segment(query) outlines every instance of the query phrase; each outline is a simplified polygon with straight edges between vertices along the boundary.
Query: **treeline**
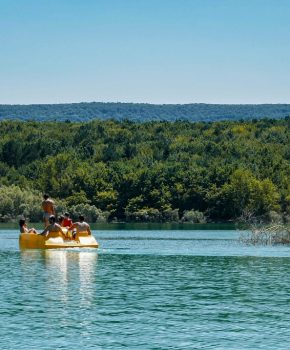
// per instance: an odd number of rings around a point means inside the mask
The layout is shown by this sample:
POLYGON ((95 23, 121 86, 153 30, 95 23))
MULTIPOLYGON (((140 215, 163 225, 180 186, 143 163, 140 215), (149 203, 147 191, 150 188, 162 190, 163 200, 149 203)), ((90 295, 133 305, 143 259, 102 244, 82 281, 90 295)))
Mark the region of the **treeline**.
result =
POLYGON ((276 119, 283 118, 290 115, 290 104, 270 104, 248 105, 204 104, 200 103, 192 104, 180 104, 162 105, 127 103, 112 103, 92 102, 90 103, 56 104, 24 105, 0 105, 0 120, 11 119, 45 121, 62 121, 81 122, 93 120, 93 119, 106 120, 110 119, 121 120, 127 119, 131 121, 145 122, 146 121, 174 121, 178 120, 193 121, 209 121, 251 119, 271 118, 276 119))
POLYGON ((90 221, 107 220, 148 221, 170 221, 211 222, 235 220, 245 213, 263 217, 269 220, 276 218, 287 220, 290 214, 290 118, 280 120, 268 119, 249 121, 198 122, 194 123, 184 121, 135 123, 130 121, 94 121, 83 123, 57 122, 38 122, 0 121, 0 220, 5 221, 24 215, 34 221, 41 218, 40 204, 42 193, 47 192, 53 197, 58 205, 58 213, 68 209, 74 216, 83 211, 90 221))

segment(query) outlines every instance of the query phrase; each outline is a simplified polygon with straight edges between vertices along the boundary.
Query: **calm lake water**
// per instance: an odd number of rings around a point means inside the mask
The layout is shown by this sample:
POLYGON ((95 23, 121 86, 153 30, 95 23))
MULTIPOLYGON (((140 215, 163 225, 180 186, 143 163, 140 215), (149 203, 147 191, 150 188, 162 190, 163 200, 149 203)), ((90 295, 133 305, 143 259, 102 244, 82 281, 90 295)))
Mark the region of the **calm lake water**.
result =
POLYGON ((289 349, 290 329, 290 246, 246 246, 239 242, 239 234, 232 230, 183 230, 150 230, 94 231, 101 246, 99 250, 84 250, 18 251, 18 230, 1 229, 0 234, 0 262, 1 266, 0 289, 0 350, 63 349, 252 349, 289 349))

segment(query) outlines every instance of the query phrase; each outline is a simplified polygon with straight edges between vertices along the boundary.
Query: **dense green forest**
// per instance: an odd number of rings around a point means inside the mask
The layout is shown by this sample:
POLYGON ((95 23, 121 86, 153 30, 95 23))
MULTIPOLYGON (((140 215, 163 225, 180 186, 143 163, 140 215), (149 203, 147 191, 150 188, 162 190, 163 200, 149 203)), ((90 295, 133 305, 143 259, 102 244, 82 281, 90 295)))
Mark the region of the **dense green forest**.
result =
POLYGON ((139 123, 126 120, 122 121, 113 120, 103 121, 97 120, 79 123, 66 122, 0 121, 0 220, 6 221, 23 215, 33 221, 41 219, 40 205, 42 193, 47 192, 56 200, 58 213, 67 209, 75 216, 82 211, 90 221, 105 220, 152 221, 172 221, 211 222, 235 220, 246 213, 270 219, 279 218, 287 220, 290 214, 290 118, 278 119, 266 119, 247 121, 192 122, 184 121, 154 121, 139 123))
POLYGON ((271 104, 249 105, 233 105, 211 104, 172 104, 162 105, 127 103, 110 103, 92 102, 90 103, 56 104, 24 105, 0 105, 0 120, 9 119, 27 120, 48 121, 75 121, 79 122, 88 121, 95 119, 106 120, 110 119, 123 120, 125 119, 142 122, 147 121, 159 121, 163 120, 172 121, 180 120, 193 121, 209 121, 230 120, 272 118, 277 119, 290 116, 290 104, 271 104))

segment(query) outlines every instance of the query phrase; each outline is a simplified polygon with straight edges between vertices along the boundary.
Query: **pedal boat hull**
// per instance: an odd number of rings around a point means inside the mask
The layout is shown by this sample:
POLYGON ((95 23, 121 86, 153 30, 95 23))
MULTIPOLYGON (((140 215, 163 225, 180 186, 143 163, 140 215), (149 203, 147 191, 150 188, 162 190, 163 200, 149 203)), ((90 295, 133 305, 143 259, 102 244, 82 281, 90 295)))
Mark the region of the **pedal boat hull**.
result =
POLYGON ((74 239, 68 238, 67 239, 62 237, 58 234, 57 235, 49 234, 47 236, 43 236, 38 234, 30 233, 21 233, 19 236, 19 243, 20 249, 46 249, 69 248, 98 248, 99 246, 96 240, 93 235, 89 235, 86 233, 78 233, 74 239))

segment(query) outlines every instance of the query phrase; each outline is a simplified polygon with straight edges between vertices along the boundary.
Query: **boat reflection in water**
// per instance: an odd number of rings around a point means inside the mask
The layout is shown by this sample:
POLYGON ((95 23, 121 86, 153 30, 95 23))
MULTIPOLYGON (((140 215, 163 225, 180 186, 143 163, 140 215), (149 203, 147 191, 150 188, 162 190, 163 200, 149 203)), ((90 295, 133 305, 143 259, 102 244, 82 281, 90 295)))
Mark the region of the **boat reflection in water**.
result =
POLYGON ((84 251, 80 252, 78 256, 79 270, 79 291, 80 303, 84 306, 90 306, 93 300, 93 297, 95 293, 95 289, 96 285, 95 283, 96 277, 96 273, 97 259, 98 255, 96 251, 92 250, 93 251, 84 251))
POLYGON ((48 250, 25 250, 21 251, 23 272, 24 277, 32 283, 44 283, 43 288, 46 298, 53 300, 57 300, 64 304, 72 302, 88 306, 92 302, 95 286, 95 279, 98 254, 96 250, 67 250, 52 249, 48 250))
POLYGON ((53 250, 51 251, 44 251, 46 270, 46 275, 47 291, 49 291, 50 295, 54 295, 64 303, 68 302, 68 260, 67 251, 57 250, 53 250))

